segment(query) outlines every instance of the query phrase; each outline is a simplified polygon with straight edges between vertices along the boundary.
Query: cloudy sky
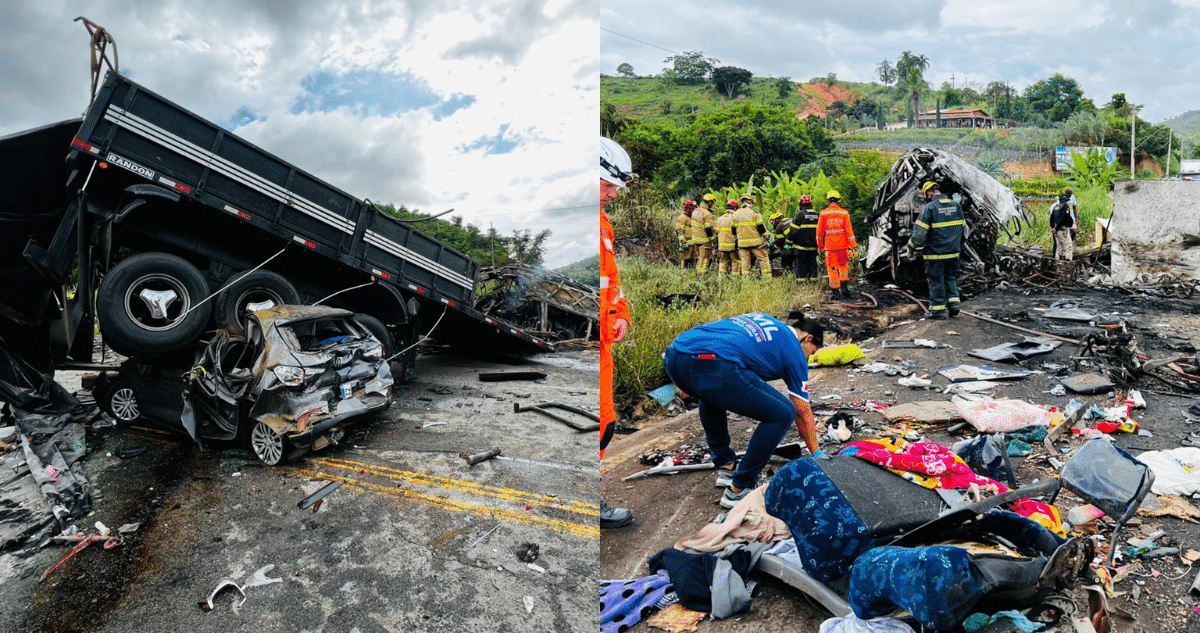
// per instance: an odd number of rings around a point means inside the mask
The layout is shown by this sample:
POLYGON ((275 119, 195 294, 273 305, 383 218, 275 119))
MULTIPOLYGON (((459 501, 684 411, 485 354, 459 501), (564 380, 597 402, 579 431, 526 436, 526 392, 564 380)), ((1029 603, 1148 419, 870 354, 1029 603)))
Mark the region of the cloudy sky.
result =
POLYGON ((507 236, 513 229, 553 230, 545 264, 554 268, 596 253, 598 189, 595 162, 598 103, 598 29, 593 5, 587 0, 208 0, 41 0, 37 2, 0 1, 0 136, 81 115, 88 103, 90 63, 87 30, 73 18, 84 15, 116 37, 121 71, 137 82, 354 195, 430 213, 448 210, 485 230, 491 224, 507 236))
POLYGON ((1123 92, 1130 102, 1144 106, 1139 116, 1154 123, 1200 107, 1200 53, 1200 0, 908 0, 888 2, 857 0, 830 2, 767 0, 609 0, 600 4, 600 71, 613 75, 618 64, 628 61, 639 75, 660 74, 670 54, 700 50, 724 64, 748 69, 757 76, 788 76, 801 82, 833 72, 842 80, 871 81, 876 65, 885 58, 893 64, 905 49, 930 58, 926 78, 937 88, 943 83, 1006 81, 1019 89, 1056 73, 1075 78, 1098 107, 1108 102, 1114 93, 1123 92))

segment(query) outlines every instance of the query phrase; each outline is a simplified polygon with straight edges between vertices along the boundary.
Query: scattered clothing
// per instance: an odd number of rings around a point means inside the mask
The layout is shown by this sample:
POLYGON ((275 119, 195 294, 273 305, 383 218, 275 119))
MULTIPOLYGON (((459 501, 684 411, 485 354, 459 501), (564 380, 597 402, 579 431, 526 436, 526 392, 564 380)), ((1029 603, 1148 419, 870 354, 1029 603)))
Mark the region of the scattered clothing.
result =
POLYGON ((658 606, 666 593, 672 589, 670 579, 665 571, 659 571, 655 575, 627 581, 614 580, 600 581, 601 607, 601 629, 603 633, 622 633, 627 630, 658 609, 663 608, 658 606))
POLYGON ((748 586, 744 579, 755 566, 759 558, 770 546, 764 542, 745 545, 732 545, 718 553, 692 553, 669 548, 661 551, 649 560, 650 571, 665 570, 679 596, 679 604, 690 609, 711 613, 714 619, 723 619, 749 608, 752 585, 748 586))
POLYGON ((927 488, 968 488, 974 485, 1000 493, 1007 492, 1008 487, 996 480, 975 474, 964 460, 948 448, 931 442, 908 443, 899 437, 879 440, 863 440, 853 443, 842 449, 840 455, 851 455, 881 465, 904 478, 927 488))
POLYGON ((843 618, 834 617, 826 620, 820 625, 819 633, 913 633, 913 629, 907 624, 900 620, 889 618, 860 619, 852 613, 843 618))
POLYGON ((1002 620, 1013 629, 1006 628, 1005 630, 1015 630, 1021 633, 1032 633, 1040 630, 1046 626, 1042 623, 1033 622, 1017 610, 1007 610, 990 615, 979 613, 972 614, 963 623, 963 629, 969 633, 982 630, 989 624, 1002 620))
POLYGON ((965 401, 955 402, 956 406, 962 417, 980 432, 987 433, 1018 431, 1031 426, 1047 427, 1063 419, 1061 413, 1047 411, 1041 407, 1019 400, 1002 399, 1002 400, 965 401))
POLYGON ((716 552, 734 544, 754 542, 772 542, 791 538, 791 533, 783 521, 767 513, 765 506, 765 496, 766 486, 760 486, 752 491, 730 511, 724 522, 706 524, 695 535, 681 539, 675 543, 674 547, 681 550, 688 549, 703 552, 716 552))

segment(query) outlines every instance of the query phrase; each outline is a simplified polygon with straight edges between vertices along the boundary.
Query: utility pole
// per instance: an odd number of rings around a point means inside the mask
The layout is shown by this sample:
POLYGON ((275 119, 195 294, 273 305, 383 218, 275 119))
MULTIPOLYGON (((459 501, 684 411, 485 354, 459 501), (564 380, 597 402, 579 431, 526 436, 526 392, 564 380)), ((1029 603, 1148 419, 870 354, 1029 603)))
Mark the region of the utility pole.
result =
POLYGON ((1131 148, 1130 153, 1131 175, 1131 180, 1136 180, 1136 157, 1135 153, 1136 143, 1136 119, 1137 107, 1131 104, 1131 148))
POLYGON ((1169 179, 1170 177, 1171 155, 1171 150, 1173 138, 1173 129, 1169 128, 1169 136, 1168 149, 1166 157, 1166 178, 1169 179))

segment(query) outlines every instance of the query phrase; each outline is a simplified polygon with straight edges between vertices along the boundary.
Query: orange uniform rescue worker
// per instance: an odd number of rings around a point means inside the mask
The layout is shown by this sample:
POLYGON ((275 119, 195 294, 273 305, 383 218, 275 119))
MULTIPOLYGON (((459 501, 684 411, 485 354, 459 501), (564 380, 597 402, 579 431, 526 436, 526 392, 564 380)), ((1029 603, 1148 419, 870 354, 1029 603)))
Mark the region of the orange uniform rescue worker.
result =
MULTIPOLYGON (((603 209, 632 178, 631 160, 623 148, 610 139, 601 136, 600 143, 601 182, 600 187, 600 291, 601 295, 600 324, 601 349, 600 370, 600 469, 602 473, 604 452, 613 435, 615 418, 613 402, 613 364, 611 346, 624 338, 631 321, 630 311, 621 289, 615 258, 612 226, 603 209)), ((601 500, 600 528, 618 528, 631 524, 634 514, 628 509, 611 507, 601 500)))
POLYGON ((843 286, 843 282, 848 282, 849 259, 856 246, 856 242, 849 213, 838 204, 841 197, 839 191, 831 190, 825 195, 830 205, 820 212, 816 233, 817 248, 826 253, 826 261, 830 287, 833 294, 844 297, 848 296, 848 292, 843 286))

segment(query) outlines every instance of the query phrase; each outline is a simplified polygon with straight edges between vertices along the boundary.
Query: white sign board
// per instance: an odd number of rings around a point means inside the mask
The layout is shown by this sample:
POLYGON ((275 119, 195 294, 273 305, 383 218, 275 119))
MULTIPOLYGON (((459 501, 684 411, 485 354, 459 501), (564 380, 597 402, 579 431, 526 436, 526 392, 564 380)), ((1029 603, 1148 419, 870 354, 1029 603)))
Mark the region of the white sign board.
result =
POLYGON ((1071 156, 1073 152, 1085 155, 1091 150, 1095 150, 1105 157, 1108 163, 1114 163, 1117 159, 1117 147, 1083 146, 1058 146, 1055 151, 1056 157, 1056 165, 1055 169, 1060 171, 1069 169, 1071 164, 1071 156))

